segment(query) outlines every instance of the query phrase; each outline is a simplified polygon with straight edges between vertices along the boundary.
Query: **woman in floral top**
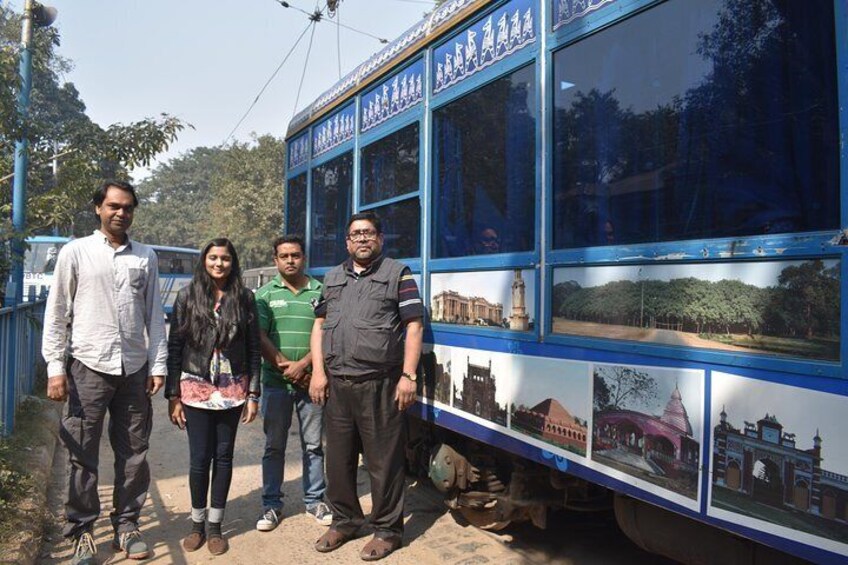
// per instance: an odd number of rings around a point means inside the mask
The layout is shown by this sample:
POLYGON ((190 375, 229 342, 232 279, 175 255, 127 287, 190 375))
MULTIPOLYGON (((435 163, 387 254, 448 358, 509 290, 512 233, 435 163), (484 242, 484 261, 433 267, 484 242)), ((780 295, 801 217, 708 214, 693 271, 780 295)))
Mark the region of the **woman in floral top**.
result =
POLYGON ((249 423, 256 418, 260 388, 260 348, 258 318, 253 294, 242 285, 237 253, 229 239, 219 237, 204 246, 191 283, 179 292, 175 302, 169 338, 168 376, 166 386, 171 422, 188 432, 190 463, 189 484, 191 495, 192 530, 182 543, 185 551, 195 551, 208 541, 208 551, 217 555, 227 551, 228 543, 220 530, 232 475, 232 461, 238 422, 249 423), (207 493, 211 505, 207 513, 207 493))

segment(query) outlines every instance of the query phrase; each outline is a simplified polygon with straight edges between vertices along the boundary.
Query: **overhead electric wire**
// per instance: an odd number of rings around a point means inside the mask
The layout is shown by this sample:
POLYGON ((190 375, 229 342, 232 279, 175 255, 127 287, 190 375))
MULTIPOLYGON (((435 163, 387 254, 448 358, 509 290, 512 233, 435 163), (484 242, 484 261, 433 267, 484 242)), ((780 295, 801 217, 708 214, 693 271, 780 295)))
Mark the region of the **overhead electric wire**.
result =
POLYGON ((222 146, 226 144, 232 137, 237 130, 257 103, 264 92, 293 52, 311 26, 314 34, 314 22, 310 21, 298 37, 297 39, 283 59, 262 87, 244 114, 239 120, 232 130, 222 143, 222 146))
POLYGON ((296 114, 299 102, 299 99, 304 81, 313 42, 315 30, 317 22, 312 20, 310 23, 312 26, 312 31, 310 35, 310 39, 308 49, 300 82, 297 93, 297 95, 292 114, 293 117, 296 114))
MULTIPOLYGON (((340 39, 340 27, 338 26, 336 27, 337 33, 337 52, 338 68, 338 72, 339 80, 341 80, 342 76, 341 54, 340 39)), ((340 5, 336 9, 336 17, 339 22, 340 20, 340 5)))

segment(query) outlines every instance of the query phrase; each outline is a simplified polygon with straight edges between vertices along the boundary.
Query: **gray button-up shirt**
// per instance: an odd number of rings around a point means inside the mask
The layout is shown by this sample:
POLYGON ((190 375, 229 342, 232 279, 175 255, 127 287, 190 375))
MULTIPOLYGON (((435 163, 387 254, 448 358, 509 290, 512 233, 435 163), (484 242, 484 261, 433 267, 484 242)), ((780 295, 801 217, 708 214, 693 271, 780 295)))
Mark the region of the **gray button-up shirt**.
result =
POLYGON ((157 256, 149 246, 128 239, 126 244, 114 249, 102 232, 96 231, 90 236, 71 241, 60 250, 46 307, 42 352, 49 377, 65 374, 66 355, 72 356, 91 369, 113 375, 130 374, 138 371, 148 361, 150 375, 165 375, 167 352, 164 316, 160 294, 157 256))

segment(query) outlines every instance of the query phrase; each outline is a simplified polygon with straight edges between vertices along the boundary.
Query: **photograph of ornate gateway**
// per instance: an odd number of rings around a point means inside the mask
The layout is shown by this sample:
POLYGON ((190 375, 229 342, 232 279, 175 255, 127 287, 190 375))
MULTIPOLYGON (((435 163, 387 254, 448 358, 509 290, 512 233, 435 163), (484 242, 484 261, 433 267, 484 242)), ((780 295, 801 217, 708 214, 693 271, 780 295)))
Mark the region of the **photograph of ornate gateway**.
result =
MULTIPOLYGON (((592 449, 591 459, 692 499, 696 499, 700 458, 700 434, 694 432, 679 386, 675 381, 661 415, 655 415, 662 406, 660 386, 667 383, 671 373, 653 368, 621 366, 596 366, 594 384, 594 405, 592 449)), ((689 397, 691 403, 701 399, 689 397)))
POLYGON ((843 538, 848 535, 848 529, 844 525, 848 520, 848 476, 824 470, 822 464, 824 459, 822 447, 823 440, 818 431, 812 439, 812 448, 804 449, 797 446, 795 433, 786 432, 775 414, 767 414, 755 423, 744 421, 744 429, 737 428, 728 422, 728 415, 722 406, 719 423, 714 430, 713 505, 740 510, 738 498, 748 499, 747 504, 758 504, 796 513, 798 512, 844 524, 841 529, 843 538))
POLYGON ((506 426, 506 409, 497 402, 496 397, 497 387, 496 378, 492 371, 492 363, 491 358, 486 366, 471 363, 470 357, 467 357, 466 366, 462 382, 461 398, 457 397, 455 389, 453 406, 464 411, 502 426, 506 426))
POLYGON ((587 437, 587 431, 586 421, 574 416, 556 400, 551 397, 530 408, 522 406, 513 407, 510 425, 512 429, 532 436, 580 455, 586 455, 587 437))

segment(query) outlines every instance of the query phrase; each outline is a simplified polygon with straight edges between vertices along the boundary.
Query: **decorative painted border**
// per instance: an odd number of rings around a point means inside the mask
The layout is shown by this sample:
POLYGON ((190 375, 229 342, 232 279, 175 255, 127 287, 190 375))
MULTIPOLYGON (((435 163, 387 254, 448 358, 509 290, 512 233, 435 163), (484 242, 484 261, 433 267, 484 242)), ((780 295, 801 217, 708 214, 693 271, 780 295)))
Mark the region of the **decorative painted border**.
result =
POLYGON ((402 71, 397 73, 360 97, 361 131, 366 131, 384 122, 390 118, 420 103, 423 99, 423 88, 422 84, 424 72, 424 61, 420 59, 402 71))
POLYGON ((479 20, 434 50, 433 67, 434 76, 433 93, 438 93, 454 85, 535 42, 537 37, 536 26, 536 3, 530 0, 513 0, 485 18, 479 20), (479 46, 477 39, 479 35, 481 39, 479 46))
POLYGON ((344 143, 353 139, 355 126, 355 105, 351 103, 313 127, 312 132, 312 144, 313 158, 323 154, 344 143))
POLYGON ((288 167, 290 170, 305 164, 308 160, 309 156, 309 140, 308 135, 305 133, 300 136, 288 142, 287 146, 288 150, 288 167))
POLYGON ((554 31, 563 26, 586 16, 590 13, 602 7, 615 1, 616 0, 556 0, 554 4, 553 27, 554 31))

